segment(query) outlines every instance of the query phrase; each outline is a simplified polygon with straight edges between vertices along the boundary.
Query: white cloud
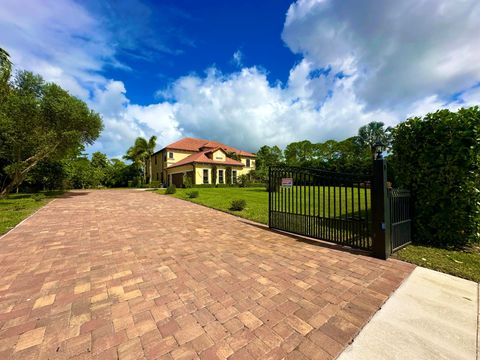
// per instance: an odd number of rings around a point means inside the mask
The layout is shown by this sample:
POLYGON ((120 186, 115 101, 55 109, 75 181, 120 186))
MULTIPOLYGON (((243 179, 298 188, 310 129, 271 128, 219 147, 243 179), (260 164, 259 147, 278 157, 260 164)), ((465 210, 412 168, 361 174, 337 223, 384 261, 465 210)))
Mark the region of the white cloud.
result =
POLYGON ((232 62, 235 66, 240 67, 244 66, 243 65, 243 54, 240 50, 236 50, 238 51, 235 51, 232 57, 232 62))
POLYGON ((85 99, 89 94, 89 89, 99 84, 105 83, 105 79, 99 74, 106 64, 116 64, 114 57, 114 51, 108 44, 108 37, 99 24, 84 8, 75 2, 67 0, 61 0, 29 1, 23 4, 16 0, 3 0, 0 9, 0 44, 9 51, 13 62, 18 69, 30 69, 40 74, 49 81, 54 81, 75 95, 85 99))
POLYGON ((445 98, 456 92, 462 91, 480 82, 480 2, 476 0, 453 1, 449 0, 411 0, 397 1, 369 0, 365 1, 349 0, 336 1, 328 0, 299 0, 289 8, 284 26, 283 39, 293 52, 302 54, 317 67, 333 66, 334 71, 358 74, 355 86, 356 94, 372 108, 389 108, 402 109, 418 99, 434 95, 445 98))
MULTIPOLYGON (((321 141, 332 138, 341 139, 355 134, 359 126, 374 120, 393 125, 411 115, 421 115, 444 106, 451 109, 480 104, 480 41, 480 3, 476 0, 449 1, 445 0, 366 1, 300 0, 291 6, 286 17, 282 37, 292 51, 303 55, 303 59, 292 66, 286 83, 270 83, 264 71, 256 67, 244 67, 240 49, 233 54, 232 63, 239 69, 226 75, 215 68, 208 69, 204 75, 190 75, 181 77, 159 92, 164 100, 146 106, 132 103, 122 80, 105 78, 103 70, 108 66, 125 67, 115 59, 118 43, 110 40, 116 36, 129 36, 130 32, 117 27, 115 32, 78 3, 71 0, 49 0, 21 4, 16 0, 4 0, 0 9, 0 44, 11 52, 12 58, 17 67, 32 70, 59 84, 86 101, 94 109, 104 116, 105 129, 101 137, 88 151, 100 150, 112 156, 122 155, 138 136, 158 135, 158 147, 163 146, 183 136, 210 138, 252 151, 264 144, 284 146, 292 141, 302 140, 321 141)), ((177 51, 155 43, 148 47, 166 53, 177 51)), ((127 51, 137 44, 130 38, 124 41, 127 51)), ((138 8, 136 16, 148 15, 148 8, 138 8)))

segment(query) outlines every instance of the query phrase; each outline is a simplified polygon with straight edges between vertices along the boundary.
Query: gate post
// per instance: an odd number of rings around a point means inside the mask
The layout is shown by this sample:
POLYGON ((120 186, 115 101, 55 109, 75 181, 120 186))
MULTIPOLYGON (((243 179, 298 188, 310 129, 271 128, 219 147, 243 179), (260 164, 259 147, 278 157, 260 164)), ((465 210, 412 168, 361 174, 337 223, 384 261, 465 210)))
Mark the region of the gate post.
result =
POLYGON ((375 257, 382 259, 387 259, 391 254, 391 237, 390 210, 387 187, 387 163, 385 159, 381 158, 373 161, 373 178, 371 192, 372 206, 373 252, 375 257))

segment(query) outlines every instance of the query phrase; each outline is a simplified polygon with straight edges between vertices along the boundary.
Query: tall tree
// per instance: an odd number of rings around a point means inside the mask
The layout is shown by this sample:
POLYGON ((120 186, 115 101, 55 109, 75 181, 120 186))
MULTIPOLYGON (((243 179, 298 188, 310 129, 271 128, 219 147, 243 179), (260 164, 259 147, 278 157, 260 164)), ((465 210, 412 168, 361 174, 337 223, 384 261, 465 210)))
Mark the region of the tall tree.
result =
POLYGON ((12 64, 10 60, 10 56, 7 51, 1 48, 0 49, 0 84, 6 85, 11 76, 12 64))
POLYGON ((286 163, 290 165, 301 165, 314 159, 314 144, 307 140, 302 140, 304 141, 290 143, 285 149, 284 153, 285 157, 286 163))
POLYGON ((384 122, 375 122, 375 121, 361 127, 358 132, 357 139, 359 145, 370 149, 371 155, 373 160, 375 158, 376 146, 377 142, 383 144, 381 150, 383 151, 390 147, 391 139, 391 128, 384 128, 384 122))
POLYGON ((271 147, 266 145, 264 145, 257 151, 256 156, 256 169, 262 171, 268 170, 268 166, 276 165, 283 161, 283 157, 282 150, 276 145, 271 147))
POLYGON ((0 157, 6 182, 1 181, 0 197, 4 197, 13 189, 21 184, 32 169, 36 167, 39 162, 46 160, 61 160, 77 150, 83 144, 92 144, 98 137, 103 127, 100 115, 89 109, 85 103, 69 94, 57 85, 52 83, 45 83, 41 77, 25 71, 17 73, 12 83, 8 85, 9 91, 5 97, 0 103, 0 157))
POLYGON ((126 154, 124 157, 125 159, 130 160, 143 168, 143 177, 144 183, 147 183, 147 167, 149 167, 149 171, 150 177, 152 172, 151 163, 151 157, 155 151, 157 137, 152 135, 148 141, 142 137, 138 137, 135 141, 134 145, 128 149, 126 154))

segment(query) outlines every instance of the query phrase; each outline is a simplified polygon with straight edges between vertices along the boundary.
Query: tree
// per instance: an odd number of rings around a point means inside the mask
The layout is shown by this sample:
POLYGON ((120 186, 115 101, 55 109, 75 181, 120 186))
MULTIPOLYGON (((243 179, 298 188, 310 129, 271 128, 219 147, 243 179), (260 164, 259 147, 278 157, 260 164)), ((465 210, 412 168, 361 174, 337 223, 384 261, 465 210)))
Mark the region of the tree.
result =
POLYGON ((283 154, 281 149, 276 145, 271 147, 266 145, 264 145, 257 151, 256 156, 256 169, 259 171, 267 171, 269 166, 275 165, 283 162, 283 154))
POLYGON ((30 72, 22 71, 17 73, 12 83, 8 85, 9 90, 5 97, 0 103, 0 156, 5 178, 1 186, 0 197, 4 197, 13 189, 21 184, 32 170, 43 160, 60 160, 76 152, 82 144, 92 144, 98 137, 103 127, 100 115, 89 109, 85 103, 71 95, 54 83, 45 83, 41 77, 30 72))
POLYGON ((393 143, 390 163, 393 167, 395 176, 394 181, 396 185, 410 190, 414 214, 413 238, 415 242, 425 243, 440 246, 450 246, 461 247, 468 242, 474 244, 480 242, 480 108, 477 106, 452 112, 446 109, 427 114, 423 118, 415 117, 399 124, 393 131, 393 143))
POLYGON ((289 165, 304 165, 304 163, 310 161, 314 159, 314 144, 307 140, 302 140, 304 141, 290 143, 285 149, 284 153, 286 162, 289 165))
POLYGON ((375 159, 376 148, 376 144, 380 143, 384 145, 380 149, 383 151, 390 147, 391 139, 390 133, 391 129, 390 127, 385 129, 383 122, 375 122, 375 121, 361 127, 358 131, 357 140, 359 145, 369 149, 371 153, 372 159, 375 159))
POLYGON ((12 65, 11 61, 10 60, 10 56, 7 51, 1 48, 0 49, 0 90, 4 90, 4 87, 6 87, 11 75, 12 65))
POLYGON ((147 183, 147 166, 149 166, 149 174, 152 175, 151 161, 151 157, 153 154, 155 149, 157 137, 152 135, 148 141, 142 137, 138 137, 135 141, 134 145, 128 149, 126 154, 124 158, 133 162, 134 163, 139 165, 143 170, 143 177, 144 183, 147 183))

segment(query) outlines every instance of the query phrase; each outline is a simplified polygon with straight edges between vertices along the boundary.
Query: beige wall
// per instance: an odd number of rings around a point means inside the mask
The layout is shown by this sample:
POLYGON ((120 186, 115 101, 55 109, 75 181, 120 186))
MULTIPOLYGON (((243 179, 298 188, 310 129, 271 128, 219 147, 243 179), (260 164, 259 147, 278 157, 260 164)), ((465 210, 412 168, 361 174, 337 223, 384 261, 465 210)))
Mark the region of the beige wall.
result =
MULTIPOLYGON (((162 181, 162 172, 163 174, 163 183, 169 183, 169 174, 183 172, 192 170, 192 166, 191 164, 180 167, 175 167, 169 171, 169 167, 173 165, 177 162, 184 159, 193 153, 189 151, 175 150, 165 149, 151 157, 152 172, 151 177, 152 181, 162 181), (173 159, 169 159, 169 153, 173 153, 173 159)), ((203 168, 209 169, 209 182, 211 182, 211 165, 203 164, 196 164, 195 176, 194 177, 195 184, 203 184, 203 168)), ((217 150, 212 155, 212 159, 218 161, 217 170, 220 169, 226 170, 226 166, 220 163, 226 159, 225 153, 221 150, 217 150)), ((255 169, 255 159, 250 157, 250 167, 237 167, 237 176, 248 174, 250 171, 255 169)), ((247 157, 240 157, 242 163, 246 165, 246 161, 247 157)), ((148 165, 147 170, 148 177, 150 175, 150 169, 148 165)), ((224 173, 225 182, 226 180, 226 173, 224 173)), ((217 174, 217 184, 218 182, 218 172, 217 174)))
MULTIPOLYGON (((195 169, 196 167, 195 174, 195 184, 203 184, 203 169, 207 169, 209 173, 209 184, 211 184, 212 180, 212 165, 204 164, 196 164, 195 169)), ((237 167, 220 165, 216 165, 217 170, 216 183, 217 184, 219 184, 219 180, 218 171, 223 169, 224 173, 224 185, 227 181, 226 176, 226 171, 228 167, 232 167, 232 172, 235 170, 237 171, 237 177, 242 174, 241 173, 241 167, 237 167)), ((233 177, 233 173, 232 173, 232 177, 233 177)))
POLYGON ((225 161, 226 157, 225 153, 221 150, 216 150, 212 155, 212 159, 215 161, 221 161, 221 162, 225 161))
POLYGON ((184 159, 194 153, 192 152, 185 151, 179 150, 172 150, 168 149, 163 152, 167 154, 166 161, 166 167, 167 167, 171 166, 179 161, 184 159), (173 153, 173 159, 171 159, 169 153, 173 153))
POLYGON ((150 160, 151 162, 151 166, 152 174, 150 174, 150 166, 147 165, 147 175, 150 177, 151 181, 161 181, 162 165, 161 154, 159 153, 154 155, 153 155, 150 160))

